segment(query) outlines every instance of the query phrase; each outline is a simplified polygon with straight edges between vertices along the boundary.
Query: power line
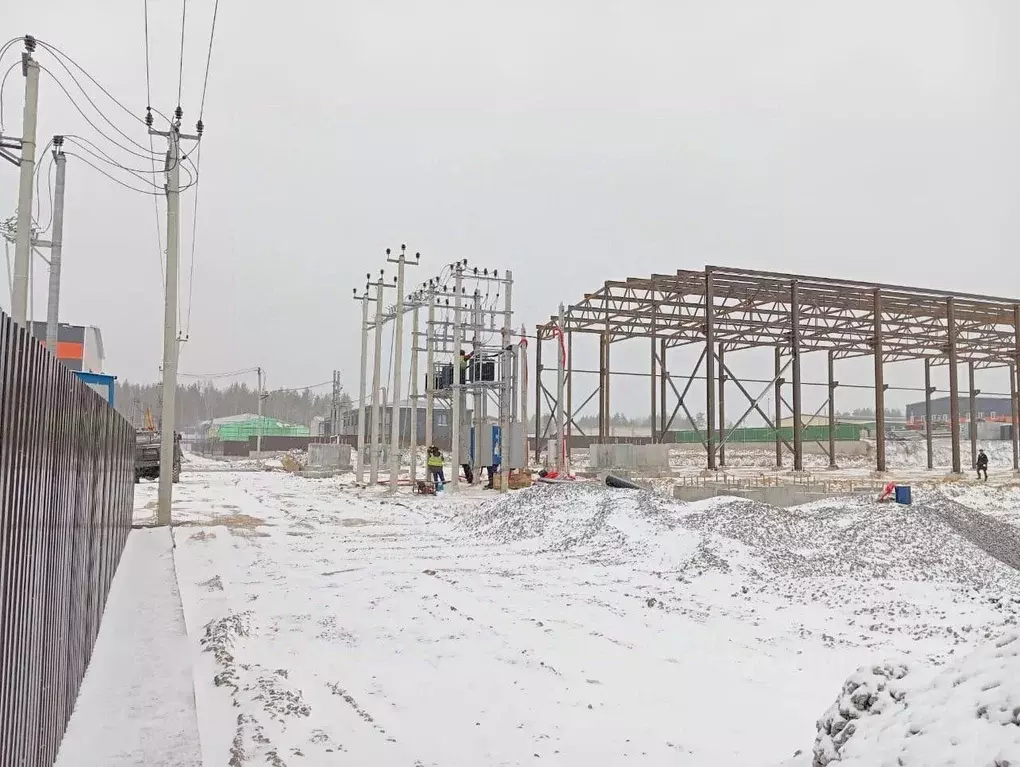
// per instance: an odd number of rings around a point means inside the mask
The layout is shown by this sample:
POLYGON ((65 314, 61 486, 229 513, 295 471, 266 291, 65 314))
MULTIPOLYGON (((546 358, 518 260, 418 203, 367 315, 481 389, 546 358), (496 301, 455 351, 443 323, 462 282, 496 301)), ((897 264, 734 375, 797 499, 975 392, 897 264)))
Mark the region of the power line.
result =
MULTIPOLYGON (((78 79, 64 61, 62 57, 66 58, 80 70, 112 101, 133 119, 145 124, 144 120, 138 117, 119 101, 115 98, 86 71, 58 49, 46 43, 39 43, 42 47, 54 54, 54 58, 72 80, 93 108, 118 134, 135 147, 144 151, 145 146, 134 140, 116 125, 95 102, 78 79)), ((134 150, 125 150, 134 152, 134 150)))
POLYGON ((20 61, 16 61, 7 69, 0 83, 0 132, 2 132, 4 128, 4 113, 3 94, 7 79, 11 71, 12 71, 22 63, 20 61))
POLYGON ((121 170, 137 175, 144 180, 156 186, 155 182, 151 182, 144 176, 151 175, 158 175, 159 170, 155 170, 140 168, 131 168, 124 165, 115 159, 93 142, 83 137, 73 134, 66 134, 65 139, 70 142, 77 145, 97 158, 107 162, 111 165, 121 170))
POLYGON ((116 178, 81 155, 70 152, 64 152, 69 156, 75 157, 112 181, 125 188, 131 191, 147 195, 160 195, 164 193, 163 190, 156 190, 152 191, 143 189, 139 189, 116 178))
POLYGON ((219 0, 215 0, 207 57, 207 61, 199 113, 199 121, 201 121, 203 116, 209 77, 215 32, 218 13, 218 8, 219 0))
POLYGON ((183 83, 183 73, 186 23, 186 18, 187 0, 183 0, 182 5, 181 43, 180 54, 179 79, 178 99, 177 102, 179 108, 181 104, 183 83))
POLYGON ((200 141, 197 150, 196 178, 192 224, 192 235, 189 274, 189 286, 187 315, 187 320, 185 324, 185 335, 190 336, 190 325, 193 302, 195 259, 197 236, 197 230, 199 193, 200 189, 199 182, 201 177, 199 171, 201 159, 201 151, 202 145, 200 141))
MULTIPOLYGON (((139 153, 130 148, 123 145, 102 131, 85 113, 68 91, 67 89, 56 75, 44 66, 40 65, 41 71, 45 72, 51 77, 85 121, 102 137, 122 150, 128 153, 148 160, 153 155, 139 153)), ((108 118, 103 118, 110 122, 108 118)))
MULTIPOLYGON (((147 111, 151 109, 152 100, 151 98, 150 75, 149 31, 148 26, 148 0, 144 0, 144 39, 145 61, 146 83, 146 105, 147 111)), ((150 147, 151 145, 151 136, 150 138, 150 147)))

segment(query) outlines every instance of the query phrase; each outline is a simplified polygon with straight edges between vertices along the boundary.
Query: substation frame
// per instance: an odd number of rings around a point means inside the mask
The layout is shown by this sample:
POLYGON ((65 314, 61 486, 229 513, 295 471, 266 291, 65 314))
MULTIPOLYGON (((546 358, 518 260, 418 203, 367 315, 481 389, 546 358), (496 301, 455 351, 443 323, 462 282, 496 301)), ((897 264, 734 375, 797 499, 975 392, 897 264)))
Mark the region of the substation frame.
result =
POLYGON ((598 440, 609 441, 611 377, 620 375, 650 377, 651 441, 669 441, 668 435, 680 411, 694 424, 688 392, 700 373, 706 385, 704 428, 697 427, 710 471, 725 467, 725 445, 736 429, 754 412, 775 432, 776 467, 782 467, 784 446, 793 456, 793 470, 803 470, 803 386, 825 386, 828 397, 811 419, 827 408, 828 444, 818 443, 835 469, 836 393, 841 388, 874 389, 876 471, 886 472, 885 393, 890 389, 924 392, 927 467, 933 469, 931 417, 931 367, 948 365, 953 473, 962 472, 959 363, 967 363, 971 465, 976 461, 977 443, 975 369, 1009 367, 1014 471, 1020 470, 1020 427, 1016 374, 1020 359, 1020 300, 865 282, 706 265, 703 271, 680 270, 675 274, 610 281, 537 327, 535 402, 537 433, 534 460, 539 461, 543 443, 553 430, 569 446, 572 433, 585 434, 575 420, 592 399, 598 397, 598 440), (613 342, 641 338, 650 340, 650 372, 644 373, 611 370, 610 353, 613 342), (772 379, 738 379, 727 364, 732 353, 753 348, 774 348, 772 379), (886 385, 885 364, 910 360, 924 360, 924 389, 886 385), (565 345, 562 382, 553 391, 543 383, 542 341, 555 338, 565 345), (875 361, 871 384, 841 384, 835 377, 836 360, 868 356, 875 361), (577 333, 599 335, 599 369, 573 369, 572 340, 577 333), (701 345, 700 359, 687 376, 675 376, 669 369, 668 353, 672 348, 701 345), (817 352, 827 354, 827 381, 804 382, 801 375, 802 355, 817 352), (726 428, 725 384, 732 382, 748 405, 732 427, 726 428), (596 388, 575 407, 572 379, 576 373, 598 374, 596 388), (793 416, 792 444, 779 432, 784 408, 793 416), (760 401, 774 393, 775 413, 765 413, 760 401), (543 403, 551 414, 543 418, 543 403))
POLYGON ((362 296, 354 289, 354 300, 362 302, 357 479, 365 482, 365 462, 369 462, 369 484, 377 484, 384 443, 380 414, 386 410, 387 393, 382 381, 382 339, 387 324, 393 322, 391 360, 393 386, 389 444, 389 488, 396 491, 399 472, 403 322, 406 315, 411 314, 410 381, 410 481, 417 480, 417 409, 423 396, 426 402, 424 445, 432 445, 434 407, 436 399, 449 402, 452 465, 451 488, 459 489, 459 466, 471 459, 461 455, 463 409, 469 394, 473 396, 476 432, 480 436, 490 398, 494 403, 501 430, 501 454, 500 491, 508 490, 507 453, 505 447, 516 424, 527 418, 527 391, 520 381, 527 371, 527 344, 522 331, 518 347, 513 347, 512 316, 512 272, 469 268, 466 260, 448 266, 449 278, 433 277, 405 296, 405 267, 419 265, 420 253, 411 262, 403 245, 397 255, 387 248, 385 260, 398 266, 391 285, 384 278, 384 270, 374 282, 370 273, 362 296), (493 361, 498 373, 495 381, 461 381, 457 375, 459 349, 470 347, 475 358, 493 361), (445 390, 426 385, 424 395, 419 392, 420 353, 426 353, 427 382, 436 382, 436 372, 443 364, 452 365, 455 373, 453 386, 445 390), (480 290, 467 295, 464 280, 498 285, 504 299, 502 308, 482 307, 480 290), (386 307, 384 290, 396 287, 394 304, 386 307), (436 311, 452 312, 452 321, 437 320, 436 311), (501 342, 498 348, 488 345, 488 340, 498 333, 501 342), (426 310, 425 330, 421 329, 421 311, 426 310), (369 356, 369 336, 373 337, 374 352, 369 356), (368 359, 373 358, 373 368, 369 382, 368 359), (371 401, 371 415, 365 415, 371 401))

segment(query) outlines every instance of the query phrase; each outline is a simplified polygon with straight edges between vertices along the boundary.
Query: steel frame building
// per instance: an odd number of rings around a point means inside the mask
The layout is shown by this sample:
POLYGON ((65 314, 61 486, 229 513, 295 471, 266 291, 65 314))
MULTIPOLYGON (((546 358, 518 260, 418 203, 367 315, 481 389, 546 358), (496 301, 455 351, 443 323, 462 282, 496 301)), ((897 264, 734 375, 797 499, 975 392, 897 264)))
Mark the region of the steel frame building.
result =
MULTIPOLYGON (((974 370, 1006 366, 1010 371, 1014 470, 1020 469, 1016 366, 1020 363, 1020 300, 865 282, 707 265, 703 270, 610 281, 537 328, 536 422, 540 425, 535 457, 552 428, 565 437, 577 428, 576 416, 595 396, 599 397, 599 438, 608 437, 610 375, 649 376, 653 441, 662 441, 681 410, 693 422, 686 397, 700 370, 706 385, 706 425, 701 434, 709 470, 725 466, 726 422, 725 382, 732 382, 749 402, 735 429, 754 411, 773 429, 780 423, 784 404, 794 417, 792 444, 776 430, 776 463, 782 466, 784 445, 793 455, 794 470, 803 470, 802 391, 807 384, 801 377, 801 356, 808 352, 826 352, 828 361, 827 399, 818 412, 828 407, 828 446, 820 445, 835 468, 835 395, 840 385, 834 371, 836 360, 868 356, 874 359, 873 388, 876 418, 876 470, 886 471, 885 426, 885 363, 906 360, 924 360, 924 398, 930 409, 932 366, 948 365, 953 473, 961 472, 961 436, 959 363, 967 362, 969 377, 971 459, 976 455, 974 370), (775 366, 771 380, 738 380, 727 364, 728 354, 751 348, 774 348, 775 366), (610 370, 610 353, 613 342, 641 338, 650 339, 650 373, 625 373, 610 370), (554 338, 565 339, 563 401, 543 383, 542 341, 554 338), (573 370, 572 340, 575 333, 599 335, 599 370, 573 370), (689 345, 702 346, 700 360, 685 378, 674 377, 668 368, 668 350, 689 345), (598 373, 598 385, 579 407, 574 408, 572 373, 598 373), (774 390, 776 413, 765 413, 759 402, 774 390), (766 383, 764 390, 755 397, 744 384, 766 383), (543 399, 557 419, 542 419, 543 399), (783 385, 790 386, 790 403, 783 395, 783 385)), ((933 468, 931 431, 927 435, 928 468, 933 468)))

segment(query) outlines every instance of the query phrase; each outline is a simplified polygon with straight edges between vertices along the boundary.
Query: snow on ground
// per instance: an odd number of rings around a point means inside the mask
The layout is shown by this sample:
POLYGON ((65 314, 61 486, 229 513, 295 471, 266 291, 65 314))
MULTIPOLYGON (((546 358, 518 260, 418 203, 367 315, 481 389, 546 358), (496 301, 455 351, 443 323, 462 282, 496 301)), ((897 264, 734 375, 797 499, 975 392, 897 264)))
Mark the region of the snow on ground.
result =
MULTIPOLYGON (((983 501, 988 492, 1020 509, 1020 495, 1009 489, 958 485, 921 490, 912 508, 853 500, 822 502, 788 511, 726 497, 684 505, 650 493, 608 490, 595 484, 542 486, 501 496, 478 489, 427 497, 356 488, 348 479, 308 480, 278 472, 185 472, 176 492, 177 570, 196 663, 196 691, 204 763, 436 765, 602 764, 771 765, 809 748, 816 724, 853 670, 895 656, 914 669, 939 668, 1015 629, 1020 603, 1020 576, 1007 562, 1017 532, 1005 504, 983 501)), ((154 518, 155 483, 138 485, 136 523, 154 518)))
POLYGON ((110 592, 95 647, 58 756, 57 767, 111 767, 115 765, 165 765, 169 767, 196 767, 201 764, 192 659, 196 652, 187 636, 179 593, 175 583, 170 534, 166 529, 154 530, 133 530, 130 534, 110 592))
POLYGON ((915 672, 905 664, 890 663, 859 669, 844 685, 838 698, 818 722, 818 733, 813 750, 813 764, 822 767, 834 763, 864 767, 927 767, 931 765, 947 765, 1000 767, 1015 763, 1020 750, 1020 637, 1010 633, 988 643, 950 665, 932 678, 915 680, 915 672))

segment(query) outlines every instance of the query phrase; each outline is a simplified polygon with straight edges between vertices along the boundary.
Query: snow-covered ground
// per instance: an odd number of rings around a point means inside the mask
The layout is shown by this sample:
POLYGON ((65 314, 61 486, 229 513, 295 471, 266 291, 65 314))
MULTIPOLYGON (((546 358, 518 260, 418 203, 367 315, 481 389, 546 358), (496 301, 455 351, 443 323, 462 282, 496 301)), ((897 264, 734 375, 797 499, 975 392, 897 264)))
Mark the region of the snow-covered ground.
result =
MULTIPOLYGON (((826 501, 788 511, 724 497, 686 506, 654 494, 609 490, 593 484, 542 486, 501 496, 481 490, 422 497, 354 487, 349 481, 304 479, 279 472, 191 471, 184 474, 175 500, 177 574, 196 661, 196 693, 204 764, 520 765, 527 764, 774 765, 801 753, 791 764, 810 764, 817 723, 855 671, 894 658, 910 669, 907 678, 932 712, 969 710, 937 672, 995 653, 986 649, 1015 628, 1020 604, 1020 575, 1010 557, 1019 554, 1020 491, 966 483, 917 489, 914 507, 881 506, 860 500, 826 501)), ((854 744, 856 764, 883 764, 902 716, 854 744)), ((137 494, 138 524, 154 517, 155 484, 141 484, 137 494)), ((1016 674, 1003 680, 996 701, 1017 699, 1016 674)), ((991 677, 974 674, 964 692, 979 694, 991 677)), ((1019 760, 1006 735, 999 752, 1019 760)), ((951 764, 917 758, 904 764, 951 764)), ((963 728, 954 738, 980 737, 963 728)))

